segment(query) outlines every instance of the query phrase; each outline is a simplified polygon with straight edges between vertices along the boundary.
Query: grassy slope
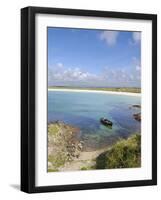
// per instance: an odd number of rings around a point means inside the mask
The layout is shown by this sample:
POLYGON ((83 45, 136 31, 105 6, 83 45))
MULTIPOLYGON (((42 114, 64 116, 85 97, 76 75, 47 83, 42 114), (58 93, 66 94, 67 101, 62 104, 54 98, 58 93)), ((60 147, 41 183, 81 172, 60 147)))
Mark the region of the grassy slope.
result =
POLYGON ((96 169, 103 169, 122 168, 127 168, 140 167, 141 163, 141 138, 140 134, 136 134, 125 140, 124 139, 119 141, 115 144, 108 150, 99 155, 96 160, 96 169))
POLYGON ((124 92, 139 93, 141 93, 141 88, 131 87, 123 87, 119 88, 121 87, 117 87, 111 88, 113 87, 109 88, 111 87, 104 88, 106 87, 103 88, 103 87, 98 88, 100 87, 84 87, 86 88, 80 87, 74 87, 58 86, 49 86, 49 89, 72 89, 87 90, 92 90, 105 91, 109 91, 124 92))

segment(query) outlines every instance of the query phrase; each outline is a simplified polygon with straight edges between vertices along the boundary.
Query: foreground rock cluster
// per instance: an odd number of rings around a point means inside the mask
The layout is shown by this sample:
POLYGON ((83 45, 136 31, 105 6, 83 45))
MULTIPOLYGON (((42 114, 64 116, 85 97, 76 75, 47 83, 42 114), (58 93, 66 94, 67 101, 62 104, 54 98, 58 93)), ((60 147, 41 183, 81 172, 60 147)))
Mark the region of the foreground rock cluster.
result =
POLYGON ((67 162, 69 162, 73 160, 74 158, 78 158, 80 153, 82 150, 83 146, 83 142, 79 140, 79 129, 74 127, 70 125, 68 125, 62 122, 56 121, 57 122, 50 123, 48 126, 48 171, 59 171, 60 168, 67 162))

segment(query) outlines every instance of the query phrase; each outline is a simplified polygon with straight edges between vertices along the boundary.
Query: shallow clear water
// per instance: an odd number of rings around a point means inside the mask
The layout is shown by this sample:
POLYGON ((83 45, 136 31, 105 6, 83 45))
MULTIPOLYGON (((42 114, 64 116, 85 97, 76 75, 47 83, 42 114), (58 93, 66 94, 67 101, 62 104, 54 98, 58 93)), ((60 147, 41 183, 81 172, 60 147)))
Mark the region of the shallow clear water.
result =
POLYGON ((81 139, 85 142, 85 149, 92 149, 101 148, 111 144, 120 138, 126 138, 131 134, 135 132, 140 132, 141 127, 141 123, 132 118, 134 113, 140 112, 140 109, 134 108, 130 108, 131 105, 137 104, 141 104, 141 97, 121 95, 96 93, 78 92, 52 91, 48 91, 48 123, 57 120, 63 121, 66 123, 79 127, 81 131, 80 134, 81 139), (100 123, 100 117, 104 117, 111 120, 113 123, 112 129, 106 127, 100 123))

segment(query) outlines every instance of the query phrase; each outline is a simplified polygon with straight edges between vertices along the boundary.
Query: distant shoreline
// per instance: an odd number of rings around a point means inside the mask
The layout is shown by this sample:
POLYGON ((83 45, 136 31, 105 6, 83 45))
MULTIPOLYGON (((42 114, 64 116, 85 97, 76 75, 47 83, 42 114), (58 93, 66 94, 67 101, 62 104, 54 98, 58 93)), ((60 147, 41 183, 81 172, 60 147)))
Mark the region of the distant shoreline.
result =
POLYGON ((93 90, 87 89, 75 89, 59 88, 48 88, 48 91, 57 91, 72 92, 79 92, 94 93, 99 93, 108 94, 123 95, 132 96, 136 96, 141 97, 141 93, 127 92, 110 91, 98 90, 91 89, 93 90))

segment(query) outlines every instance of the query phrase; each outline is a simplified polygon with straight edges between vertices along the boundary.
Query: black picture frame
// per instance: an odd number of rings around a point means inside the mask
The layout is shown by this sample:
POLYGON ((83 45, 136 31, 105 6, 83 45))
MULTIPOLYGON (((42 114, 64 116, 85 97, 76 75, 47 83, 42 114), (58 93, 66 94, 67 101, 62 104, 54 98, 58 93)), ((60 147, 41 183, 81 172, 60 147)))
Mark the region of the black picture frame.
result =
POLYGON ((157 185, 157 15, 151 14, 128 13, 103 11, 89 10, 64 9, 60 8, 31 7, 21 8, 21 190, 28 193, 47 192, 53 192, 73 190, 97 189, 123 187, 140 186, 157 185), (35 85, 35 22, 35 14, 53 14, 66 15, 81 16, 102 17, 106 17, 126 19, 151 20, 152 22, 152 179, 148 180, 127 181, 115 182, 90 183, 86 184, 67 185, 51 186, 43 186, 39 187, 35 186, 35 119, 35 94, 36 90, 35 85))

